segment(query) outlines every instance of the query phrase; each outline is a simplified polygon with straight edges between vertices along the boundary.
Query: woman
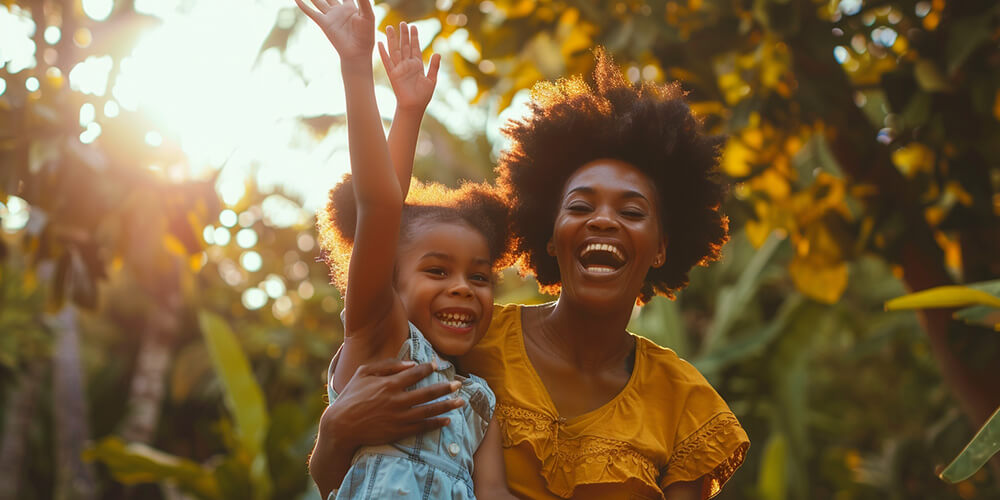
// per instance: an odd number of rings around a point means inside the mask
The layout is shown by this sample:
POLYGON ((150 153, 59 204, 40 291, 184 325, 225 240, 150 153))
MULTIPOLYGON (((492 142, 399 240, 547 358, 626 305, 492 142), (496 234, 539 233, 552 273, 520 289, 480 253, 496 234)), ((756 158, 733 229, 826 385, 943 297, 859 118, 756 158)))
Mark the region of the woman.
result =
MULTIPOLYGON (((687 284, 690 268, 716 260, 727 237, 728 221, 719 211, 724 190, 716 175, 718 140, 702 134, 677 85, 629 84, 607 55, 598 49, 594 89, 578 78, 536 85, 532 92, 531 115, 504 128, 513 145, 502 154, 498 168, 500 186, 508 192, 514 213, 512 229, 523 272, 533 273, 544 290, 560 294, 556 302, 539 306, 497 306, 490 330, 478 346, 460 360, 461 368, 485 378, 495 392, 510 491, 524 498, 647 498, 694 499, 714 497, 743 460, 750 442, 732 412, 702 376, 674 353, 625 331, 635 302, 644 303, 656 294, 669 296, 687 284)), ((362 370, 323 416, 310 469, 318 484, 337 481, 355 446, 390 440, 440 423, 430 418, 454 407, 450 400, 414 407, 447 392, 443 386, 404 391, 430 369, 385 362, 362 370)))

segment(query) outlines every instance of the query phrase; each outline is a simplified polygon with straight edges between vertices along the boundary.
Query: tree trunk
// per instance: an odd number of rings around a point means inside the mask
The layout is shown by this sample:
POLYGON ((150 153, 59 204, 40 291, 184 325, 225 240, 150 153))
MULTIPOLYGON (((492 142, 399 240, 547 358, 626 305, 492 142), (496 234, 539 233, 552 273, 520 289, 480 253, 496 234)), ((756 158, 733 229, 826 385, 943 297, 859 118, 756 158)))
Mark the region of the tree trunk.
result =
POLYGON ((171 342, 177 329, 176 308, 169 304, 149 316, 142 340, 129 395, 129 412, 121 428, 120 434, 126 441, 150 444, 154 437, 160 413, 160 409, 165 389, 165 382, 172 355, 172 347, 171 342))
POLYGON ((84 500, 96 498, 96 484, 91 466, 82 461, 81 454, 89 437, 88 417, 79 347, 79 333, 75 306, 67 302, 56 316, 50 318, 50 323, 56 335, 56 341, 54 346, 52 391, 54 400, 54 420, 56 484, 55 498, 59 500, 84 500))
POLYGON ((0 439, 0 498, 18 498, 21 474, 26 453, 26 439, 35 409, 35 405, 48 363, 42 360, 36 360, 31 362, 10 395, 5 414, 3 433, 0 439))

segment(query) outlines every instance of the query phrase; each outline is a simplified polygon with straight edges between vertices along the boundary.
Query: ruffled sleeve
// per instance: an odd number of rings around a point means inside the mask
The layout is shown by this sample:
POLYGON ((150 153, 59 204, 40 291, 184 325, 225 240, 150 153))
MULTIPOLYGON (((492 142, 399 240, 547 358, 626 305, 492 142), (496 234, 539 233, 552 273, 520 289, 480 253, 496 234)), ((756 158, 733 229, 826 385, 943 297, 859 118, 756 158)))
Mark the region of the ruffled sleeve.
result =
POLYGON ((689 418, 682 419, 678 434, 678 438, 660 480, 660 487, 665 488, 672 483, 680 481, 692 481, 701 477, 705 477, 702 498, 707 499, 713 497, 719 493, 725 483, 743 462, 749 445, 749 440, 734 414, 729 411, 721 397, 706 383, 706 390, 694 391, 686 409, 687 416, 705 415, 704 419, 689 418), (689 422, 700 422, 699 426, 691 426, 689 422))

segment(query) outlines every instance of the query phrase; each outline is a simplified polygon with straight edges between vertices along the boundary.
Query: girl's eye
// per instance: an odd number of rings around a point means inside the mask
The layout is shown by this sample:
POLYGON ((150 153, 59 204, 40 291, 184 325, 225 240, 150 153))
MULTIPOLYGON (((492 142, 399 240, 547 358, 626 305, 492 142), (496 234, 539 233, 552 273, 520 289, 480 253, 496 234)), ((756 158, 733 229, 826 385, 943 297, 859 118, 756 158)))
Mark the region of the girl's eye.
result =
POLYGON ((484 274, 478 273, 473 275, 472 274, 471 278, 473 281, 477 281, 485 283, 490 283, 491 281, 490 277, 484 274))
POLYGON ((433 267, 435 268, 428 268, 424 270, 425 273, 430 274, 436 276, 445 276, 446 274, 445 270, 442 268, 433 267))

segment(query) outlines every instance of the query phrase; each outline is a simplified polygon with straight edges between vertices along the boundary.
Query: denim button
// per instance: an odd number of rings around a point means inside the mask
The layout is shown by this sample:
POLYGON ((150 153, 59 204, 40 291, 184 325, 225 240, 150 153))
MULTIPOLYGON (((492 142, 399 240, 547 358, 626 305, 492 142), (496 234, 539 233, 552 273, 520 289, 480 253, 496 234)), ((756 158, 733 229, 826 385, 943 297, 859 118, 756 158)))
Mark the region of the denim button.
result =
POLYGON ((448 445, 448 452, 453 456, 457 456, 460 451, 460 448, 458 444, 453 442, 448 445))

